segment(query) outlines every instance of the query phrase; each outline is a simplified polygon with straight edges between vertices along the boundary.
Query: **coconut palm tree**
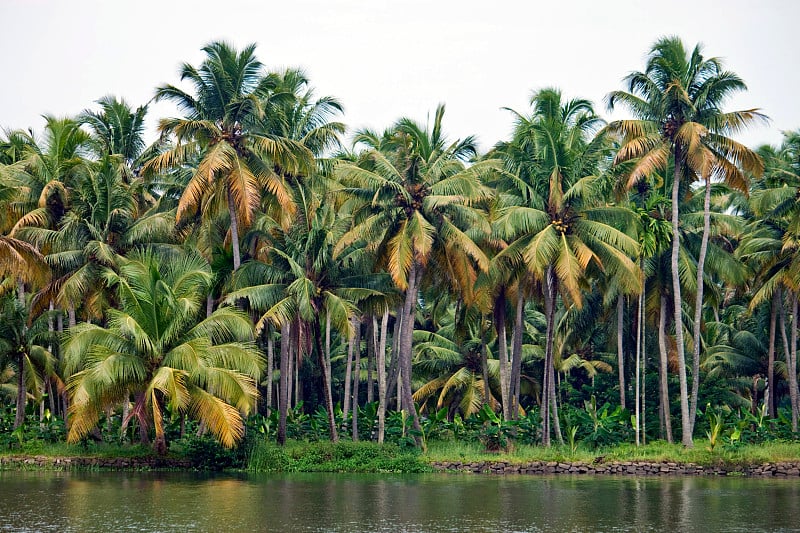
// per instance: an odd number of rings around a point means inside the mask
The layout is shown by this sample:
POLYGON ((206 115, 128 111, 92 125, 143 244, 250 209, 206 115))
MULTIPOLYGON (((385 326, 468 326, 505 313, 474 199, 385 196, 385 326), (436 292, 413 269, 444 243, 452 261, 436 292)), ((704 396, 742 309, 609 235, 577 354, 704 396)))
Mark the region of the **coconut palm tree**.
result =
POLYGON ((195 160, 197 164, 178 204, 176 217, 179 222, 195 212, 212 215, 227 212, 230 218, 230 239, 233 251, 234 271, 241 265, 240 234, 251 224, 265 191, 275 199, 282 210, 293 213, 295 208, 291 192, 278 168, 296 174, 309 170, 313 158, 308 149, 300 144, 269 132, 258 131, 257 123, 265 114, 265 102, 276 85, 276 77, 265 75, 261 62, 255 57, 255 45, 249 45, 239 52, 225 42, 213 42, 202 48, 207 56, 198 68, 185 63, 181 69, 181 79, 190 81, 194 88, 194 95, 169 84, 158 88, 155 99, 175 102, 187 115, 183 118, 161 119, 159 127, 163 137, 173 135, 177 144, 144 165, 147 171, 161 171, 180 166, 195 160))
POLYGON ((800 416, 800 394, 797 383, 796 343, 791 342, 787 334, 785 306, 793 307, 800 287, 800 261, 798 255, 800 236, 800 202, 797 197, 800 186, 800 132, 787 132, 780 148, 763 147, 759 149, 766 163, 765 178, 754 183, 750 204, 754 217, 737 253, 756 273, 750 308, 753 309, 765 302, 772 301, 770 328, 768 375, 770 380, 768 404, 774 410, 774 360, 776 329, 779 324, 784 347, 792 408, 792 425, 795 432, 800 416))
POLYGON ((113 293, 104 282, 108 270, 116 270, 119 259, 136 246, 175 242, 174 218, 168 213, 149 210, 142 213, 136 201, 137 192, 143 189, 142 179, 129 177, 121 155, 106 155, 90 166, 90 171, 76 180, 70 192, 70 209, 64 214, 56 228, 29 226, 17 227, 17 235, 47 252, 46 259, 54 274, 52 281, 38 293, 36 299, 40 307, 53 301, 63 308, 82 304, 86 317, 101 320, 106 309, 113 304, 113 293))
POLYGON ((91 131, 98 158, 107 155, 120 155, 131 170, 137 169, 141 163, 140 158, 144 152, 146 145, 144 140, 145 120, 148 105, 140 106, 134 110, 124 99, 118 99, 110 94, 101 98, 96 102, 100 107, 100 111, 84 110, 77 119, 79 123, 87 126, 91 131))
POLYGON ((104 409, 128 400, 129 394, 133 394, 134 404, 129 416, 138 418, 142 440, 147 442, 149 429, 155 429, 155 449, 160 453, 166 452, 164 418, 167 412, 195 417, 216 436, 223 445, 231 448, 245 432, 242 416, 253 409, 257 395, 256 384, 263 366, 262 356, 253 343, 253 328, 248 316, 232 308, 222 308, 202 319, 205 296, 212 277, 209 265, 196 253, 156 254, 151 251, 131 252, 119 268, 119 274, 107 273, 108 283, 117 288, 121 308, 108 311, 107 327, 83 322, 69 331, 63 350, 71 400, 68 441, 74 442, 86 435, 97 423, 104 409))
MULTIPOLYGON (((622 145, 615 158, 616 163, 637 159, 629 175, 628 187, 659 170, 666 171, 669 160, 673 162, 672 216, 673 238, 671 257, 675 323, 681 325, 681 295, 679 267, 679 206, 681 191, 697 180, 706 181, 705 214, 703 241, 698 259, 698 287, 696 295, 695 337, 699 337, 700 313, 702 302, 702 280, 709 223, 710 181, 723 181, 740 190, 746 191, 746 172, 759 173, 762 168, 760 158, 751 150, 728 136, 765 117, 754 109, 729 112, 722 112, 722 105, 731 94, 746 89, 744 82, 734 73, 724 70, 721 61, 716 58, 704 59, 699 44, 689 54, 678 36, 660 38, 651 48, 645 71, 631 73, 625 79, 627 91, 614 91, 608 95, 608 108, 627 107, 636 119, 615 121, 609 125, 609 130, 622 135, 622 145)), ((682 438, 683 445, 692 446, 692 434, 699 382, 699 351, 693 361, 692 404, 690 409, 682 327, 676 327, 681 392, 682 438)))
POLYGON ((603 124, 587 100, 563 101, 559 89, 542 89, 531 98, 532 112, 529 116, 516 113, 517 121, 512 141, 499 145, 496 150, 505 158, 511 177, 506 188, 518 197, 517 204, 508 210, 498 223, 499 237, 511 243, 496 257, 512 271, 523 266, 525 274, 532 276, 544 298, 547 333, 545 352, 543 390, 543 443, 549 446, 551 417, 559 439, 553 354, 557 300, 559 294, 564 301, 580 307, 587 278, 594 272, 604 271, 608 276, 618 276, 627 292, 640 291, 640 281, 636 266, 631 259, 638 251, 637 241, 625 231, 631 231, 632 213, 627 209, 602 205, 602 183, 596 175, 607 148, 604 138, 591 135, 603 124))
POLYGON ((488 225, 476 205, 491 195, 481 181, 497 169, 496 161, 485 160, 466 167, 463 162, 476 154, 473 137, 450 143, 441 129, 445 107, 441 105, 437 108, 431 128, 407 118, 400 119, 389 132, 380 137, 363 131, 356 140, 370 147, 360 154, 356 163, 343 162, 336 169, 337 175, 349 194, 361 202, 353 211, 353 226, 337 245, 338 251, 356 242, 362 242, 379 257, 379 265, 385 267, 397 288, 405 294, 399 317, 401 324, 398 347, 403 407, 412 416, 415 430, 420 428, 412 396, 411 383, 413 330, 419 291, 428 273, 434 273, 463 288, 474 285, 477 270, 487 270, 489 260, 475 241, 475 234, 488 232, 488 225))
POLYGON ((422 324, 436 331, 421 329, 414 332, 414 360, 415 380, 424 380, 413 395, 414 399, 420 406, 420 412, 447 407, 448 419, 452 418, 457 412, 466 418, 478 412, 486 404, 493 410, 500 407, 495 395, 500 389, 499 360, 488 357, 491 329, 480 309, 466 306, 457 300, 455 304, 446 294, 442 302, 434 302, 433 297, 439 290, 431 290, 423 297, 426 303, 424 310, 429 311, 422 324))
POLYGON ((42 337, 41 327, 32 329, 28 325, 28 302, 21 302, 15 294, 5 294, 0 299, 0 315, 3 319, 0 323, 0 366, 5 367, 8 362, 13 369, 16 379, 16 414, 14 428, 23 425, 26 405, 29 395, 39 402, 43 402, 43 395, 47 389, 45 382, 50 379, 60 382, 56 372, 57 362, 51 352, 41 343, 42 337))

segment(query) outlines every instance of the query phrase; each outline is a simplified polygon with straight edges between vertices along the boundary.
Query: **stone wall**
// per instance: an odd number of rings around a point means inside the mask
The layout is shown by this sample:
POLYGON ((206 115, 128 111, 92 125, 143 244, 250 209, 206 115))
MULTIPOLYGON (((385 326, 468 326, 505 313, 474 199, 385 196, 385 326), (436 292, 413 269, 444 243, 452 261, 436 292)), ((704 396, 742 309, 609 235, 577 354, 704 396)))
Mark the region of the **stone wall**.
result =
POLYGON ((534 462, 518 464, 501 461, 485 461, 483 462, 435 462, 431 465, 439 471, 490 474, 533 474, 614 475, 656 476, 673 475, 700 475, 723 476, 730 475, 753 476, 796 477, 800 476, 800 463, 768 463, 748 466, 734 465, 705 466, 689 463, 635 461, 631 462, 606 462, 592 463, 570 462, 534 462))

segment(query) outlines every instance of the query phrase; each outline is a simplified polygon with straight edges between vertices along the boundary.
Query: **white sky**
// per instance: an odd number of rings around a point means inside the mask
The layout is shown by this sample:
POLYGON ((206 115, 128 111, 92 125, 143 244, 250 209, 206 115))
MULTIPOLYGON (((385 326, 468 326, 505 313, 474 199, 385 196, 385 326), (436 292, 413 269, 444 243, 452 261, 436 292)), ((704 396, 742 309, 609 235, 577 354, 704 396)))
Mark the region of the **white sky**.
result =
MULTIPOLYGON (((800 128, 800 46, 797 38, 800 3, 792 0, 648 1, 623 0, 515 1, 358 0, 240 1, 97 1, 0 0, 0 49, 4 50, 0 92, 0 128, 43 128, 42 114, 75 115, 106 93, 121 96, 134 106, 148 102, 158 85, 177 82, 181 62, 197 64, 204 58, 200 48, 211 40, 227 40, 238 47, 256 41, 258 58, 269 68, 300 66, 306 70, 318 95, 336 95, 346 107, 345 121, 351 128, 370 127, 382 130, 403 115, 423 121, 439 102, 446 102, 445 129, 453 139, 476 133, 484 150, 509 135, 513 119, 503 106, 525 112, 533 89, 558 85, 568 97, 588 97, 608 119, 602 99, 609 91, 622 88, 621 78, 632 70, 643 70, 647 50, 660 35, 677 34, 689 48, 701 41, 706 57, 721 56, 727 68, 739 74, 750 88, 730 101, 726 110, 759 107, 773 119, 769 126, 754 128, 739 138, 750 145, 781 142, 780 131, 800 128)), ((176 113, 167 103, 151 106, 149 117, 151 139, 157 118, 176 113)))

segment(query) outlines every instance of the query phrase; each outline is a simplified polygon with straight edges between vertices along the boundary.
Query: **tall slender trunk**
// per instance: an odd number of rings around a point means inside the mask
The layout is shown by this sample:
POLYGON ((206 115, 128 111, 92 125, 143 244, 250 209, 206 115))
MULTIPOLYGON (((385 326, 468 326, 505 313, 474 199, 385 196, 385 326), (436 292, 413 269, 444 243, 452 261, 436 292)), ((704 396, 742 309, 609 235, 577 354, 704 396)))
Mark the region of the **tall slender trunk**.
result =
POLYGON ((638 298, 637 307, 637 323, 636 338, 635 383, 635 426, 634 430, 635 434, 635 443, 638 447, 640 443, 641 411, 641 398, 640 391, 641 381, 640 376, 641 376, 642 338, 642 320, 644 316, 643 312, 644 294, 643 290, 638 298))
POLYGON ((206 318, 210 317, 213 312, 214 302, 213 294, 210 291, 206 298, 206 318))
POLYGON ((366 399, 367 403, 372 403, 374 400, 374 377, 373 370, 375 359, 375 354, 377 351, 377 321, 373 314, 369 314, 367 321, 367 331, 366 335, 367 341, 367 394, 366 399))
POLYGON ((354 360, 352 409, 352 441, 359 441, 358 432, 358 413, 359 403, 358 399, 359 395, 360 373, 360 359, 361 351, 360 347, 361 341, 361 336, 360 332, 361 328, 361 323, 358 319, 355 324, 356 329, 355 333, 354 352, 355 356, 354 360))
POLYGON ((682 315, 682 302, 679 269, 680 237, 679 224, 679 197, 682 160, 682 153, 679 147, 675 147, 674 170, 672 196, 672 204, 671 208, 673 237, 671 256, 671 268, 673 295, 675 333, 680 389, 682 440, 683 445, 687 447, 693 447, 692 430, 688 398, 688 385, 687 380, 682 315))
POLYGON ((646 338, 644 334, 644 330, 646 326, 643 315, 642 356, 642 369, 641 402, 641 439, 642 445, 646 445, 646 371, 647 367, 646 346, 646 338))
POLYGON ((790 397, 792 404, 792 428, 793 432, 797 432, 798 428, 798 412, 800 409, 800 399, 798 395, 797 364, 797 354, 798 298, 796 292, 792 291, 790 293, 792 312, 791 322, 790 359, 788 371, 790 386, 790 397))
POLYGON ((553 367, 553 350, 554 328, 555 300, 554 274, 552 266, 548 266, 546 273, 544 283, 545 312, 546 322, 546 336, 545 355, 543 373, 542 400, 542 441, 544 446, 550 446, 551 442, 550 435, 551 419, 551 390, 554 386, 554 374, 550 371, 553 367))
MULTIPOLYGON (((408 286, 405 297, 403 322, 401 330, 401 337, 399 345, 400 357, 400 374, 402 385, 402 406, 412 418, 413 427, 416 431, 421 432, 421 428, 412 395, 411 379, 412 367, 412 349, 414 322, 419 284, 423 274, 423 268, 416 260, 412 260, 409 276, 408 286)), ((419 437, 415 437, 418 446, 422 444, 419 437)))
POLYGON ((766 400, 769 417, 774 419, 775 415, 775 382, 774 378, 775 356, 775 352, 776 330, 779 300, 779 294, 776 290, 773 294, 771 305, 768 356, 767 383, 767 393, 766 400))
MULTIPOLYGON (((792 365, 793 359, 792 355, 793 351, 790 347, 789 340, 787 333, 787 318, 782 294, 780 295, 781 303, 779 308, 781 327, 781 332, 783 343, 786 364, 789 381, 789 386, 791 409, 792 431, 797 433, 798 425, 796 365, 792 365)), ((796 330, 796 321, 794 324, 796 330)))
POLYGON ((329 370, 329 366, 325 360, 325 355, 322 343, 322 330, 318 314, 314 320, 314 338, 315 346, 318 356, 318 363, 322 372, 322 385, 329 426, 330 437, 332 442, 336 443, 339 440, 336 426, 334 409, 332 397, 331 374, 329 370))
POLYGON ((126 433, 127 435, 127 429, 130 419, 130 394, 126 389, 122 406, 122 420, 120 430, 120 438, 123 440, 127 440, 126 433))
MULTIPOLYGON (((392 358, 390 363, 388 375, 387 391, 394 391, 400 385, 399 374, 400 365, 399 362, 399 346, 400 334, 402 327, 402 319, 404 303, 399 304, 395 314, 396 318, 395 322, 393 326, 392 337, 391 354, 392 358)), ((396 410, 401 410, 399 398, 400 396, 398 393, 397 398, 396 410)), ((387 396, 387 408, 389 399, 387 396)))
POLYGON ((481 339, 481 368, 483 383, 483 404, 489 404, 490 400, 491 392, 489 380, 488 361, 488 352, 486 342, 486 333, 483 328, 483 324, 485 323, 483 314, 481 314, 481 327, 480 331, 481 339))
POLYGON ((267 343, 267 365, 266 388, 266 415, 268 418, 271 414, 272 408, 273 386, 274 364, 274 340, 268 336, 267 343))
MULTIPOLYGON (((62 390, 64 391, 58 393, 58 405, 66 427, 67 425, 67 419, 68 415, 65 408, 66 402, 65 398, 67 394, 66 390, 62 390)), ((56 314, 56 330, 59 334, 59 337, 63 332, 63 311, 59 308, 55 308, 59 311, 56 314)), ((59 360, 61 357, 60 352, 59 354, 59 360)))
POLYGON ((24 423, 26 403, 27 403, 25 380, 24 381, 25 353, 20 349, 17 358, 17 386, 16 411, 14 426, 14 430, 18 428, 24 423))
POLYGON ((57 416, 56 403, 54 394, 53 383, 53 379, 48 379, 46 382, 47 389, 46 391, 48 398, 50 411, 54 417, 57 416))
POLYGON ((343 406, 343 419, 346 428, 347 418, 350 411, 350 406, 352 369, 354 352, 355 332, 354 321, 352 321, 353 330, 348 340, 347 359, 346 361, 343 406))
POLYGON ((239 243, 239 237, 238 218, 235 204, 230 187, 227 187, 227 197, 231 226, 230 224, 233 259, 233 268, 234 272, 237 271, 241 263, 241 259, 239 243))
POLYGON ((517 300, 515 310, 515 318, 514 333, 512 341, 512 352, 510 382, 510 411, 511 419, 515 420, 519 418, 519 405, 521 370, 522 348, 524 325, 524 292, 521 278, 518 283, 517 300))
POLYGON ((660 296, 660 307, 658 333, 658 337, 660 361, 660 396, 667 441, 672 444, 673 439, 671 423, 669 393, 668 386, 668 359, 666 343, 666 335, 667 301, 663 292, 660 296))
MULTIPOLYGON (((16 409, 14 429, 18 428, 24 423, 25 415, 25 410, 27 402, 27 394, 24 376, 25 370, 25 363, 27 346, 16 346, 17 354, 17 386, 16 409)), ((25 290, 24 283, 20 280, 17 281, 17 295, 19 303, 24 307, 25 305, 25 290)), ((26 325, 22 325, 23 330, 27 329, 26 325)))
POLYGON ((498 295, 494 303, 494 320, 497 336, 500 380, 501 390, 501 404, 504 420, 510 420, 510 378, 508 366, 508 350, 506 334, 506 310, 505 287, 501 287, 498 295))
MULTIPOLYGON (((50 406, 49 410, 52 416, 56 416, 52 394, 52 382, 51 377, 45 374, 42 385, 42 391, 43 395, 40 404, 40 423, 44 417, 44 399, 46 396, 49 400, 50 406)), ((47 319, 48 327, 48 331, 51 339, 55 329, 53 319, 54 303, 52 299, 50 299, 48 307, 47 319)), ((52 343, 48 343, 47 349, 49 353, 54 354, 55 356, 52 343)))
POLYGON ((281 325, 280 363, 279 390, 279 400, 278 404, 279 410, 279 424, 277 438, 278 445, 284 445, 286 441, 286 428, 289 397, 289 364, 290 358, 289 354, 290 334, 290 325, 287 323, 281 325))
POLYGON ((68 319, 68 328, 71 329, 75 327, 77 323, 76 316, 76 312, 75 307, 73 302, 70 302, 67 309, 68 319))
POLYGON ((692 386, 690 410, 690 419, 692 431, 696 420, 697 404, 699 391, 700 373, 700 355, 702 343, 701 331, 703 303, 704 281, 704 266, 707 253, 710 230, 710 203, 711 195, 710 178, 706 175, 705 180, 704 211, 704 225, 697 265, 697 286, 693 329, 694 345, 692 368, 692 386))
POLYGON ((295 341, 295 326, 293 325, 291 332, 292 342, 289 346, 289 355, 288 378, 288 409, 291 409, 297 406, 296 398, 294 396, 294 385, 295 381, 294 376, 294 368, 296 364, 296 357, 295 352, 297 348, 295 341))
POLYGON ((618 363, 619 392, 620 402, 620 406, 624 408, 626 404, 625 399, 625 388, 624 351, 623 339, 624 319, 624 297, 621 293, 617 299, 617 341, 618 363))
POLYGON ((326 313, 326 318, 325 341, 326 343, 324 355, 324 371, 327 377, 327 381, 332 388, 332 372, 331 349, 330 345, 331 325, 331 320, 329 314, 326 313))
POLYGON ((376 355, 376 362, 378 378, 378 395, 379 399, 378 412, 378 433, 377 437, 378 443, 383 443, 385 432, 385 419, 387 399, 386 366, 386 345, 387 341, 389 312, 388 309, 384 311, 381 321, 380 338, 380 343, 376 355))

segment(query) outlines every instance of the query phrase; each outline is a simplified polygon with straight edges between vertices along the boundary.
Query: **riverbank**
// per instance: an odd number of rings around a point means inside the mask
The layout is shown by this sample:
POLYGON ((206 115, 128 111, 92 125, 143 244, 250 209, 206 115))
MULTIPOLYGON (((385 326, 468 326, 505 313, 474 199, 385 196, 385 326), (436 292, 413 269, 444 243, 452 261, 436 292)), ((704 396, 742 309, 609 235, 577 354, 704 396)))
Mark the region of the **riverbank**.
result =
POLYGON ((720 464, 716 466, 702 465, 691 463, 631 461, 590 464, 579 462, 535 462, 519 464, 499 461, 459 462, 434 462, 430 464, 438 471, 477 474, 512 475, 516 474, 533 475, 617 475, 644 476, 732 476, 755 477, 800 477, 800 462, 774 463, 751 465, 720 464))
MULTIPOLYGON (((330 457, 320 461, 318 456, 298 459, 292 464, 283 459, 268 466, 263 463, 251 470, 263 472, 329 472, 352 473, 422 473, 432 471, 467 474, 516 475, 618 475, 641 476, 732 476, 755 477, 800 477, 800 462, 784 462, 749 465, 732 464, 702 465, 691 463, 636 461, 620 461, 589 463, 577 461, 538 461, 519 463, 500 460, 466 462, 462 461, 429 461, 409 455, 404 457, 375 457, 370 461, 361 461, 357 458, 330 457)), ((25 470, 67 471, 74 470, 143 471, 163 471, 198 470, 196 466, 186 459, 162 457, 115 458, 107 457, 67 457, 23 456, 0 456, 0 470, 20 471, 25 470)))
POLYGON ((189 470, 194 468, 190 460, 182 458, 153 456, 141 457, 101 457, 26 455, 5 455, 0 457, 0 470, 47 470, 56 471, 79 470, 114 470, 118 471, 181 470, 189 470))
MULTIPOLYGON (((691 449, 665 443, 656 443, 643 446, 622 445, 594 450, 521 446, 504 453, 489 453, 480 444, 458 441, 436 441, 429 443, 425 452, 390 444, 380 445, 370 442, 342 442, 335 444, 326 441, 312 442, 291 441, 284 447, 263 441, 256 444, 245 461, 226 469, 256 472, 418 473, 435 472, 506 475, 516 474, 537 475, 726 476, 765 477, 800 477, 800 443, 776 442, 710 450, 700 441, 691 449)), ((144 447, 106 446, 95 450, 64 446, 58 446, 51 449, 39 449, 35 454, 10 452, 0 455, 0 470, 218 470, 228 465, 216 465, 212 456, 192 457, 178 453, 161 457, 144 447)))

